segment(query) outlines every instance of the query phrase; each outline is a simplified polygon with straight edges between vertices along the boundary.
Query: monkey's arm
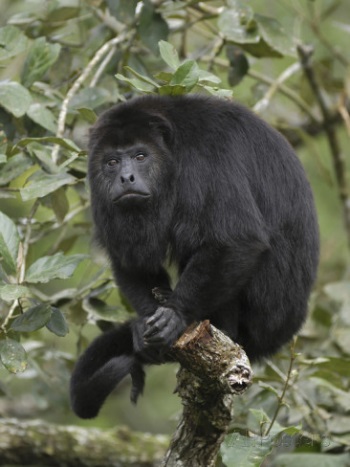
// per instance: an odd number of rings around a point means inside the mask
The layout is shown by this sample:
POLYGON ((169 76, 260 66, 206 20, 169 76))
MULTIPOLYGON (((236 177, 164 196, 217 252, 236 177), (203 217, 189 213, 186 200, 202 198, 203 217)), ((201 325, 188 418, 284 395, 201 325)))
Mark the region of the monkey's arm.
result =
POLYGON ((165 270, 161 267, 157 273, 151 273, 147 271, 137 270, 130 270, 123 268, 116 264, 113 264, 113 268, 117 283, 123 293, 132 306, 140 317, 144 317, 152 315, 159 305, 159 301, 157 300, 157 296, 152 290, 156 288, 162 291, 162 297, 169 296, 172 292, 169 282, 169 278, 165 270))
POLYGON ((147 346, 169 346, 177 339, 191 322, 199 321, 209 316, 212 310, 216 310, 229 301, 232 302, 253 274, 263 253, 269 249, 269 245, 263 237, 259 238, 255 236, 232 241, 230 245, 221 249, 205 246, 197 251, 188 262, 173 293, 164 306, 159 307, 152 317, 147 319, 144 336, 147 346))
POLYGON ((145 347, 144 335, 146 328, 146 320, 155 313, 160 304, 158 291, 161 291, 161 297, 164 302, 172 293, 168 276, 165 270, 162 267, 157 274, 146 271, 130 271, 115 264, 113 266, 117 284, 135 310, 139 317, 134 320, 132 328, 134 352, 139 355, 142 354, 142 358, 149 362, 158 363, 164 360, 164 350, 159 345, 155 348, 146 350, 145 347))

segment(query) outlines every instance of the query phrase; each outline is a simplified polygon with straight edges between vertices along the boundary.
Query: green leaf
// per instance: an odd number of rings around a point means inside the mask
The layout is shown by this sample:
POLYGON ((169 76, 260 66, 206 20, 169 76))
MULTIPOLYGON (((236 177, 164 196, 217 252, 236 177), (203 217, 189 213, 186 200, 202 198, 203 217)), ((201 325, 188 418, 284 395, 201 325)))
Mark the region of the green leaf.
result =
POLYGON ((47 70, 55 63, 58 58, 61 48, 60 44, 52 44, 46 41, 45 37, 40 37, 35 40, 29 52, 23 67, 22 76, 21 80, 25 87, 29 87, 36 81, 41 79, 47 70))
POLYGON ((22 117, 27 111, 32 103, 32 99, 30 94, 28 90, 20 84, 16 82, 2 81, 0 84, 0 106, 4 107, 8 112, 12 114, 16 117, 22 117))
POLYGON ((327 284, 324 288, 325 291, 328 296, 335 301, 341 304, 339 315, 341 323, 350 326, 350 281, 342 281, 340 282, 327 284))
POLYGON ((168 85, 161 86, 159 89, 159 94, 162 95, 173 95, 173 96, 177 95, 181 95, 186 94, 187 90, 187 89, 185 86, 181 85, 174 85, 166 84, 168 85))
POLYGON ((345 354, 350 355, 350 330, 349 326, 344 326, 340 327, 335 327, 332 333, 332 339, 337 345, 344 353, 345 354))
POLYGON ((159 53, 158 44, 160 40, 166 40, 168 36, 169 30, 168 26, 166 22, 159 13, 156 12, 154 7, 149 0, 145 0, 139 17, 138 32, 140 36, 141 42, 145 45, 156 55, 159 53))
POLYGON ((18 332, 32 332, 37 330, 45 326, 50 319, 52 312, 50 304, 41 303, 41 304, 34 306, 30 308, 21 315, 14 320, 11 325, 11 330, 18 332))
POLYGON ((52 314, 50 319, 46 324, 46 326, 51 332, 60 337, 63 337, 68 334, 69 330, 69 328, 66 320, 63 314, 58 308, 52 307, 51 306, 52 314))
POLYGON ((196 62, 191 60, 188 60, 179 67, 174 74, 172 79, 169 84, 172 85, 180 85, 185 87, 187 91, 190 91, 197 83, 199 79, 199 68, 196 62))
POLYGON ((53 113, 47 108, 43 104, 34 103, 28 108, 27 114, 31 120, 38 124, 49 131, 55 133, 57 128, 57 124, 56 119, 53 113))
POLYGON ((162 81, 166 83, 169 83, 171 80, 173 76, 173 73, 161 71, 162 72, 157 73, 155 76, 156 79, 162 81))
POLYGON ((105 89, 96 87, 92 88, 86 88, 82 90, 77 94, 73 98, 70 102, 69 107, 70 110, 74 109, 75 110, 79 108, 87 108, 94 109, 106 103, 110 102, 111 96, 109 92, 105 89))
POLYGON ((127 83, 132 87, 140 91, 147 93, 153 93, 155 90, 154 86, 147 83, 137 78, 128 78, 120 74, 117 74, 116 77, 119 80, 127 83))
POLYGON ((226 53, 229 60, 230 64, 228 79, 230 86, 235 86, 239 84, 243 78, 247 73, 249 69, 249 63, 241 47, 238 47, 231 44, 226 47, 226 53))
POLYGON ((56 144, 70 151, 77 152, 81 152, 81 149, 72 141, 68 139, 51 136, 46 137, 30 137, 21 139, 18 143, 14 146, 13 151, 20 147, 24 147, 31 143, 36 142, 43 144, 48 143, 56 144))
POLYGON ((2 260, 7 267, 11 273, 16 273, 17 267, 17 260, 19 244, 20 238, 18 233, 17 228, 13 221, 7 216, 4 213, 0 212, 0 256, 2 256, 2 260))
POLYGON ((291 36, 286 34, 281 25, 276 19, 261 15, 255 14, 254 17, 258 24, 260 34, 262 38, 271 48, 273 50, 277 51, 282 56, 286 55, 295 57, 297 56, 296 49, 295 45, 291 36))
POLYGON ((48 174, 40 170, 30 178, 31 184, 28 186, 26 186, 20 190, 21 196, 24 202, 25 201, 36 198, 40 198, 56 190, 62 186, 68 185, 73 183, 77 180, 73 176, 67 173, 63 172, 55 174, 48 174))
POLYGON ((110 322, 123 322, 130 317, 130 313, 122 306, 112 306, 108 305, 103 301, 98 298, 94 297, 90 297, 83 300, 83 309, 86 311, 96 319, 98 319, 110 322))
POLYGON ((18 177, 33 165, 33 161, 27 156, 22 153, 19 153, 10 158, 5 165, 1 167, 0 176, 0 186, 5 186, 10 182, 18 177))
POLYGON ((21 285, 11 284, 7 284, 5 285, 0 285, 0 298, 5 301, 7 302, 11 302, 19 298, 32 296, 30 290, 26 287, 21 285))
POLYGON ((60 189, 54 191, 51 195, 51 201, 52 207, 56 217, 59 222, 62 222, 69 210, 69 203, 67 198, 65 189, 63 188, 58 188, 60 189))
POLYGON ((220 84, 221 83, 221 79, 217 76, 205 70, 198 69, 198 80, 201 82, 207 82, 216 84, 220 84))
POLYGON ((18 342, 12 339, 7 338, 6 340, 0 342, 0 357, 2 362, 5 367, 9 372, 14 373, 22 372, 26 369, 27 365, 27 357, 26 352, 22 345, 18 342))
POLYGON ((79 254, 75 255, 65 256, 61 252, 51 256, 46 256, 39 259, 28 268, 25 277, 25 281, 31 283, 39 283, 37 282, 46 283, 53 279, 65 279, 71 276, 79 263, 88 256, 79 254))
POLYGON ((244 5, 242 2, 235 0, 230 0, 229 5, 233 8, 224 9, 219 16, 218 23, 219 28, 222 34, 229 40, 239 44, 250 44, 259 42, 260 38, 258 29, 254 21, 254 12, 248 5, 244 5))
POLYGON ((148 77, 140 74, 130 67, 129 66, 125 66, 124 69, 134 75, 136 78, 145 83, 147 83, 153 86, 154 87, 158 87, 158 85, 155 81, 148 77))
POLYGON ((243 436, 238 432, 234 432, 227 435, 221 446, 220 450, 223 462, 226 467, 236 467, 240 466, 249 467, 259 467, 262 465, 263 461, 269 454, 272 450, 273 446, 273 438, 269 437, 249 436, 243 436))
POLYGON ((350 456, 348 453, 342 454, 308 453, 293 453, 289 454, 281 454, 277 457, 273 463, 273 467, 298 467, 302 466, 313 467, 348 467, 350 464, 350 456))
POLYGON ((97 116, 93 110, 89 108, 81 107, 83 108, 78 108, 77 110, 82 118, 87 122, 90 124, 94 124, 96 122, 97 118, 97 116))
POLYGON ((6 163, 7 160, 7 156, 4 154, 0 154, 0 164, 6 163))
POLYGON ((163 40, 159 41, 159 48, 160 54, 162 58, 167 65, 174 70, 176 70, 180 65, 180 63, 177 50, 176 49, 173 45, 163 40))
POLYGON ((25 51, 28 45, 28 40, 21 30, 11 25, 7 25, 7 26, 0 28, 0 61, 5 60, 15 56, 25 51))
POLYGON ((27 148, 29 153, 33 161, 34 161, 42 168, 45 173, 56 174, 60 172, 61 166, 59 167, 53 162, 52 157, 52 148, 49 146, 33 142, 29 144, 28 143, 27 148))
POLYGON ((75 19, 79 16, 79 12, 81 5, 81 0, 61 0, 50 3, 48 7, 49 13, 46 19, 47 23, 65 22, 70 19, 75 19))
POLYGON ((325 358, 321 358, 308 360, 304 361, 307 366, 316 366, 316 365, 320 368, 329 372, 333 372, 338 375, 340 375, 345 378, 350 379, 350 358, 340 357, 342 358, 332 357, 325 358))
POLYGON ((107 0, 107 4, 110 12, 119 22, 126 23, 130 22, 135 16, 136 8, 138 0, 107 0))

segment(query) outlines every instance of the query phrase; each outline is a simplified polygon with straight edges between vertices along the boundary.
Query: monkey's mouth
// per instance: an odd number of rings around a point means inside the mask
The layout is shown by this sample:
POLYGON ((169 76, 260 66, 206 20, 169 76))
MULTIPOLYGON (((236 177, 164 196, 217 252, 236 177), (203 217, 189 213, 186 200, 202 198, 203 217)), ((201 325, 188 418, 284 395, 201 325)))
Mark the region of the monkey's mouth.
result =
POLYGON ((131 191, 127 191, 122 193, 113 200, 114 204, 127 201, 133 201, 144 200, 150 197, 150 194, 145 192, 131 191))

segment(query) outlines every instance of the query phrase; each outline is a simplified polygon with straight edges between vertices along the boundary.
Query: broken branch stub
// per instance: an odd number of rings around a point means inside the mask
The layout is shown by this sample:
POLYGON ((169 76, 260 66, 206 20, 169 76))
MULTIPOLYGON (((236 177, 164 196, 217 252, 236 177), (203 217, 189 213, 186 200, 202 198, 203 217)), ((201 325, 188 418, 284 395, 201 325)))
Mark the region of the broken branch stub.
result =
POLYGON ((223 333, 214 327, 206 320, 197 325, 190 326, 174 345, 172 353, 181 366, 177 376, 177 386, 176 391, 180 396, 184 408, 182 416, 162 465, 168 467, 184 467, 190 465, 194 467, 207 467, 214 466, 219 448, 228 430, 233 414, 233 404, 234 396, 242 393, 251 385, 252 375, 249 361, 242 348, 223 333))

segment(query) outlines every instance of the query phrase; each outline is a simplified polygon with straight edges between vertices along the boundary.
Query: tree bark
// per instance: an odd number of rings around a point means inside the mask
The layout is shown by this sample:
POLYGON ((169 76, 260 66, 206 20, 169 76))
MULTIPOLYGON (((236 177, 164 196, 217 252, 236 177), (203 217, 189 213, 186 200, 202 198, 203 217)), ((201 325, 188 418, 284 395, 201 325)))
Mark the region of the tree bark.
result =
POLYGON ((191 326, 175 344, 174 353, 181 366, 177 376, 177 391, 182 400, 183 407, 183 413, 162 465, 164 467, 210 467, 215 465, 215 461, 222 441, 228 430, 233 414, 233 405, 234 395, 243 393, 251 383, 252 373, 248 359, 242 348, 233 342, 222 332, 210 325, 209 321, 205 321, 196 326, 191 326))
POLYGON ((9 464, 22 466, 31 465, 57 467, 152 467, 163 458, 166 447, 169 441, 168 437, 132 432, 128 428, 119 427, 113 430, 105 431, 91 428, 87 429, 75 426, 58 426, 44 422, 40 420, 27 422, 15 419, 0 419, 0 465, 9 464))

